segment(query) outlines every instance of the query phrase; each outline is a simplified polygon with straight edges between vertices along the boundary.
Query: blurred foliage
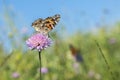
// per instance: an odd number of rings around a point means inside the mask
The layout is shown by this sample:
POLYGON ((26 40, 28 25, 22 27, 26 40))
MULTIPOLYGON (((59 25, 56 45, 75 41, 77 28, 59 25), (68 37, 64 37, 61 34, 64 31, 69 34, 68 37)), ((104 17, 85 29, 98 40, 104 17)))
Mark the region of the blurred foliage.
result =
MULTIPOLYGON (((61 33, 54 32, 50 33, 50 35, 53 40, 53 45, 42 52, 42 67, 48 68, 48 72, 42 74, 42 76, 43 80, 113 80, 111 75, 103 58, 101 55, 99 50, 96 44, 95 45, 95 40, 97 40, 110 66, 110 70, 114 73, 112 75, 114 76, 115 80, 119 80, 120 78, 120 68, 119 70, 120 62, 120 35, 120 24, 119 22, 110 29, 109 29, 105 27, 101 27, 97 32, 98 33, 83 33, 79 32, 79 31, 71 35, 65 35, 63 34, 65 31, 63 27, 62 28, 61 33), (84 60, 84 62, 79 62, 75 61, 73 57, 69 48, 69 44, 75 45, 74 46, 78 49, 79 49, 84 60)), ((18 30, 11 16, 8 12, 5 12, 6 23, 9 26, 5 28, 9 30, 4 31, 9 34, 7 34, 7 36, 6 41, 2 41, 2 37, 3 38, 1 35, 0 52, 0 80, 39 80, 39 63, 38 52, 36 51, 32 51, 28 49, 25 43, 25 41, 29 36, 29 34, 24 33, 23 35, 20 30, 18 30), (9 46, 12 50, 8 51, 4 45, 7 41, 10 42, 9 46)), ((1 30, 2 32, 2 27, 1 30)))
MULTIPOLYGON (((98 48, 95 43, 95 39, 96 40, 98 41, 107 60, 110 66, 110 69, 113 73, 113 75, 116 79, 117 80, 120 78, 120 68, 119 70, 120 62, 120 53, 119 55, 120 49, 120 39, 119 34, 120 30, 117 29, 120 27, 118 24, 117 26, 107 32, 105 28, 100 28, 97 34, 91 33, 84 33, 76 32, 76 33, 66 37, 61 35, 56 32, 52 32, 51 35, 54 42, 53 41, 53 45, 42 52, 42 67, 46 67, 48 70, 48 72, 44 74, 45 73, 42 74, 43 80, 112 80, 111 75, 108 70, 104 60, 100 53, 99 49, 98 48), (71 44, 78 48, 81 52, 81 54, 84 60, 84 62, 77 62, 74 60, 69 48, 69 44, 71 44), (78 64, 78 67, 75 67, 76 64, 78 64)), ((2 46, 5 44, 3 43, 1 44, 0 45, 0 76, 1 74, 0 80, 16 80, 14 79, 21 80, 39 80, 39 73, 38 71, 39 67, 38 52, 36 51, 26 50, 27 47, 24 49, 21 47, 10 46, 14 49, 9 53, 3 48, 6 48, 2 46), (14 77, 13 75, 15 72, 19 73, 19 75, 18 77, 14 77)), ((20 39, 23 39, 19 46, 21 46, 25 45, 25 41, 27 36, 28 35, 24 36, 20 39)), ((15 44, 13 41, 11 44, 15 44)))

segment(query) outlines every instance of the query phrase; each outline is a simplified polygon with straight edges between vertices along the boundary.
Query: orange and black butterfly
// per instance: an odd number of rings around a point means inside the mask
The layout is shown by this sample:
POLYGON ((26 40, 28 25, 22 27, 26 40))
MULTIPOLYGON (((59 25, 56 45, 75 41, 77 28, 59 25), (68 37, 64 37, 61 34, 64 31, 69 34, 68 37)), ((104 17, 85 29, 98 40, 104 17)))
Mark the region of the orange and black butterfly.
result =
POLYGON ((75 61, 82 62, 83 62, 83 58, 80 52, 81 51, 77 49, 72 45, 70 43, 69 47, 73 57, 77 60, 75 61))
POLYGON ((35 28, 36 31, 43 34, 48 35, 48 34, 55 26, 59 21, 60 19, 60 15, 58 14, 55 15, 51 17, 48 17, 45 19, 40 18, 36 20, 32 23, 32 27, 35 28))

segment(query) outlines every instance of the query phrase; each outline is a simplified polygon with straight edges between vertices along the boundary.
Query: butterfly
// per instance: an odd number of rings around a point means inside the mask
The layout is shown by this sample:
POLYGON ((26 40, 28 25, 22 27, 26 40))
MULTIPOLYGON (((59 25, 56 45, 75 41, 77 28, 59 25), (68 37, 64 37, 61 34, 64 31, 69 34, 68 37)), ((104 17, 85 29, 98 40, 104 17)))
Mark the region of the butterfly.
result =
POLYGON ((55 26, 59 21, 60 19, 60 15, 58 14, 55 15, 51 17, 48 17, 44 19, 40 18, 36 20, 32 23, 32 27, 38 32, 43 34, 48 35, 48 34, 55 26))
POLYGON ((75 61, 82 62, 83 62, 83 58, 79 49, 76 49, 71 43, 69 46, 70 52, 71 50, 72 56, 77 60, 75 61))

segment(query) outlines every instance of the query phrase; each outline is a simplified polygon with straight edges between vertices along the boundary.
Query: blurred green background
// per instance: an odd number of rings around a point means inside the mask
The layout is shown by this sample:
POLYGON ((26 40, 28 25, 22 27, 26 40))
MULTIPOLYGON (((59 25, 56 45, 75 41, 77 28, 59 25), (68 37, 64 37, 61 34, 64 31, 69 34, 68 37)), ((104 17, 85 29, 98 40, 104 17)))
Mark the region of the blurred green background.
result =
POLYGON ((74 0, 64 2, 64 0, 58 1, 50 1, 46 0, 44 1, 34 0, 29 1, 1 0, 0 3, 0 60, 0 80, 39 80, 39 62, 38 53, 36 50, 32 51, 26 45, 25 41, 36 31, 31 27, 31 23, 36 19, 40 17, 47 18, 45 17, 51 16, 55 14, 61 14, 61 20, 52 32, 49 32, 53 42, 52 46, 44 50, 41 55, 42 57, 42 79, 45 80, 120 80, 120 68, 119 70, 120 63, 120 23, 119 18, 120 20, 119 9, 119 1, 106 0, 104 4, 104 0, 98 1, 92 0, 92 2, 78 1, 79 0, 73 1, 74 0), (74 56, 74 54, 81 57, 84 60, 76 61, 77 57, 74 56), (100 51, 101 48, 108 64, 106 63, 100 51), (73 53, 68 45, 72 45, 75 51, 73 53), (95 39, 99 43, 99 47, 95 42, 95 39))

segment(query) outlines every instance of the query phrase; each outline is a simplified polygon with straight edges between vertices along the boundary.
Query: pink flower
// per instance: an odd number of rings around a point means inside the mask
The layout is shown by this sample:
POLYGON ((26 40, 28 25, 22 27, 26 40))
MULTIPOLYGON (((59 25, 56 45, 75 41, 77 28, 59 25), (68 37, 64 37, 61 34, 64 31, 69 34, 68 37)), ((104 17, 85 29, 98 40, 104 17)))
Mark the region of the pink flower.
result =
POLYGON ((12 76, 13 78, 17 78, 21 75, 17 72, 13 72, 12 76))
POLYGON ((36 50, 40 51, 48 47, 48 45, 49 47, 52 42, 52 40, 46 35, 40 33, 36 33, 38 34, 35 34, 29 38, 26 42, 27 46, 31 49, 33 50, 34 49, 38 49, 36 50))
MULTIPOLYGON (((48 73, 48 68, 44 67, 41 68, 41 73, 44 74, 48 73)), ((37 70, 40 71, 40 68, 37 70)))

